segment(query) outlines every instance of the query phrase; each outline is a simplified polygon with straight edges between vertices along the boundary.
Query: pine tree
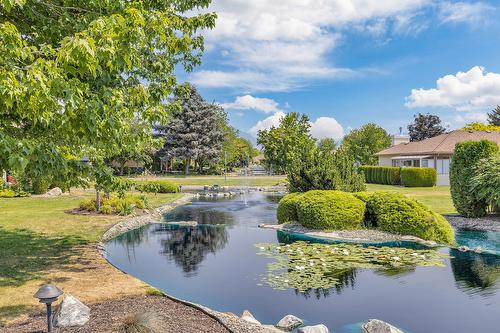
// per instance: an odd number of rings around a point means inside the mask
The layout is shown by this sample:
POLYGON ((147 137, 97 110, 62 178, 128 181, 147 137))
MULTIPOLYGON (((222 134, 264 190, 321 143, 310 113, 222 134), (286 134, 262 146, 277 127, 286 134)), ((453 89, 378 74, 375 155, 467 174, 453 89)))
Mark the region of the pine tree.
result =
POLYGON ((500 126, 500 106, 497 105, 497 107, 489 113, 488 114, 488 120, 489 124, 496 126, 500 126))
POLYGON ((224 135, 222 125, 226 120, 226 116, 224 111, 220 106, 206 102, 197 91, 195 87, 191 85, 189 97, 181 99, 182 111, 174 113, 170 119, 166 127, 157 129, 164 138, 165 142, 165 146, 160 155, 169 159, 176 158, 184 160, 185 166, 185 173, 189 175, 189 168, 193 160, 201 173, 205 164, 211 162, 220 157, 224 135))
POLYGON ((446 129, 441 125, 441 121, 439 117, 435 115, 427 114, 424 115, 419 113, 419 114, 414 116, 414 122, 408 126, 408 129, 410 137, 410 141, 419 141, 431 138, 441 134, 445 133, 446 129))

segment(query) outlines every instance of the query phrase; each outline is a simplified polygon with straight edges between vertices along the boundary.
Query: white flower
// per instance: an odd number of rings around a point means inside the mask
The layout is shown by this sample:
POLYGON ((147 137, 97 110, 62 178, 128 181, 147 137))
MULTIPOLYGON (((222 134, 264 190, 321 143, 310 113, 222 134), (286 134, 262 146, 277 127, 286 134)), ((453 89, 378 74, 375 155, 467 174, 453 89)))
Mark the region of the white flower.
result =
POLYGON ((327 266, 326 263, 322 263, 322 266, 327 266))
POLYGON ((260 250, 265 250, 265 248, 263 247, 259 247, 260 250))
POLYGON ((314 266, 314 262, 313 264, 312 262, 308 265, 313 266, 314 266))
POLYGON ((418 253, 415 252, 410 255, 414 256, 418 256, 418 253))
POLYGON ((324 258, 320 258, 320 260, 324 262, 326 260, 324 258))
POLYGON ((303 266, 296 266, 294 267, 298 270, 303 270, 306 268, 303 266))
POLYGON ((280 249, 281 247, 280 246, 276 246, 276 249, 280 249))
POLYGON ((349 255, 349 251, 345 250, 343 250, 343 254, 345 255, 349 255))
POLYGON ((284 280, 285 283, 288 283, 290 281, 288 280, 284 280))
POLYGON ((390 253, 395 253, 395 250, 391 249, 390 248, 390 253))
POLYGON ((393 259, 395 261, 400 261, 400 257, 396 256, 395 256, 390 259, 393 259))
POLYGON ((290 247, 290 244, 287 244, 284 246, 289 247, 290 247))
POLYGON ((380 253, 379 252, 375 250, 373 253, 376 254, 380 253))
POLYGON ((319 254, 320 254, 320 251, 317 251, 314 253, 319 254))
POLYGON ((421 255, 419 256, 423 259, 426 259, 426 256, 425 255, 421 255))

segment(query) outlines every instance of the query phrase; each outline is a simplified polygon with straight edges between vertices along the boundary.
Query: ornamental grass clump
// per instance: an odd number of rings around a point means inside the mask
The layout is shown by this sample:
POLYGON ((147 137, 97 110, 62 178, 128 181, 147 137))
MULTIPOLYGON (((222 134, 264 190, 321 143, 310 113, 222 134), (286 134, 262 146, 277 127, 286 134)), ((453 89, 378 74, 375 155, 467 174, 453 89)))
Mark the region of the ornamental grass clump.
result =
POLYGON ((415 236, 425 240, 433 241, 440 244, 454 244, 454 236, 453 231, 449 223, 440 215, 432 211, 422 204, 415 200, 408 198, 401 194, 395 193, 376 192, 366 201, 367 209, 373 217, 375 226, 379 229, 385 231, 395 234, 415 236))
POLYGON ((305 193, 300 196, 300 200, 296 202, 298 222, 306 227, 316 229, 350 230, 362 228, 365 211, 365 204, 353 195, 349 193, 339 191, 319 190, 313 190, 305 193))

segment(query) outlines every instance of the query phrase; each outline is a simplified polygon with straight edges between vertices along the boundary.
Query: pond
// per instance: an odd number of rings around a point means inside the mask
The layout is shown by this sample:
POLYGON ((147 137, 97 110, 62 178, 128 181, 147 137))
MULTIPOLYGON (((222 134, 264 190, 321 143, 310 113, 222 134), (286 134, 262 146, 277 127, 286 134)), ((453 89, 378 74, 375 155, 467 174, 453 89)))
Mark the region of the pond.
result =
POLYGON ((258 243, 293 243, 302 237, 258 228, 260 223, 275 224, 278 196, 259 192, 251 192, 227 199, 197 200, 188 205, 179 207, 164 217, 166 221, 197 220, 201 225, 194 227, 183 227, 164 224, 153 224, 121 235, 106 244, 107 259, 118 268, 175 297, 202 304, 219 311, 228 311, 238 314, 248 308, 261 323, 274 324, 286 314, 294 314, 312 325, 323 323, 334 333, 361 333, 361 322, 371 318, 382 319, 410 333, 452 332, 456 333, 485 332, 498 332, 498 320, 500 312, 500 247, 500 233, 463 231, 457 231, 457 242, 472 247, 480 246, 489 252, 480 254, 444 248, 439 251, 446 255, 443 267, 419 267, 401 270, 383 270, 367 268, 349 269, 337 272, 338 283, 331 287, 301 291, 289 288, 278 290, 262 282, 262 276, 267 274, 268 264, 274 260, 259 254, 258 243))

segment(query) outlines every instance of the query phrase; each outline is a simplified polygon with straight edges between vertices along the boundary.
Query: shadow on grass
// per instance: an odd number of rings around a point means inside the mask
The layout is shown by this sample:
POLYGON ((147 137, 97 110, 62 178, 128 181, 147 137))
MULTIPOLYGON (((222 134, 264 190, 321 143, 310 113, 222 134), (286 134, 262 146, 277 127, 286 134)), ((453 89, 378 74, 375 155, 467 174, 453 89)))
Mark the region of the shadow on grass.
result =
POLYGON ((0 227, 0 287, 14 287, 19 286, 28 281, 42 277, 44 273, 52 269, 63 269, 65 265, 70 264, 70 257, 78 254, 82 249, 78 247, 87 243, 83 238, 76 236, 71 236, 52 237, 24 229, 7 230, 0 227))

